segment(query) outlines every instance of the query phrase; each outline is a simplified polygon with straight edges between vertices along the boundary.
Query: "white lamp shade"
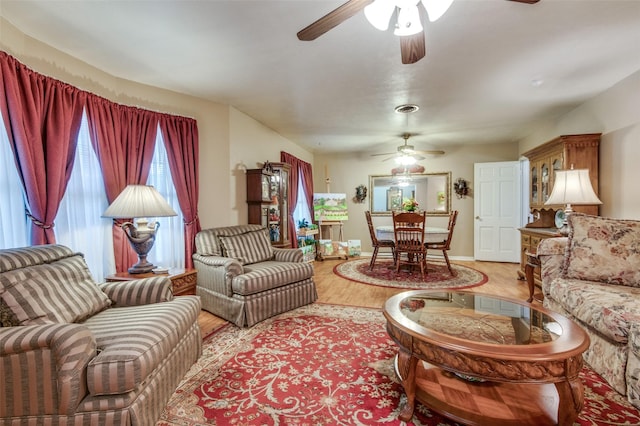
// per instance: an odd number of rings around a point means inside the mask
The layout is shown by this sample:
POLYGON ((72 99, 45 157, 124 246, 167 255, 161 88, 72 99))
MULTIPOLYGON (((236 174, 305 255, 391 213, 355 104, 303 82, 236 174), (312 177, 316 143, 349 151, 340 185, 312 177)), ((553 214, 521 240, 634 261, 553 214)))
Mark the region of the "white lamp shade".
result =
POLYGON ((434 22, 440 18, 448 9, 452 5, 453 0, 421 0, 426 10, 430 21, 434 22))
POLYGON ((555 172, 555 183, 551 194, 549 198, 545 203, 547 205, 558 205, 562 204, 583 205, 597 205, 602 203, 595 193, 590 181, 588 169, 573 169, 569 170, 559 170, 555 172))
POLYGON ((393 31, 396 36, 408 36, 416 34, 424 30, 423 29, 420 18, 420 14, 417 5, 410 6, 401 8, 398 14, 397 28, 393 31))
POLYGON ((364 14, 368 21, 376 28, 382 31, 387 31, 391 17, 396 7, 393 0, 376 0, 364 8, 364 14))
POLYGON ((119 219, 136 218, 161 217, 176 216, 177 214, 168 203, 153 186, 143 185, 128 185, 118 196, 102 215, 103 217, 119 219))

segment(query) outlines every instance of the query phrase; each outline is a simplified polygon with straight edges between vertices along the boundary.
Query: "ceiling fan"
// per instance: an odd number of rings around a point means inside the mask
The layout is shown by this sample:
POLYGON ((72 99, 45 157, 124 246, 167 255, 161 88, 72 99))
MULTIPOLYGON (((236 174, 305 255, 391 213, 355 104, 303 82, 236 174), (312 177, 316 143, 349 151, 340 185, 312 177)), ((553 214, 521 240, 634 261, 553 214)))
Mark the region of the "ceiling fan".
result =
MULTIPOLYGON (((400 37, 402 64, 409 64, 416 63, 425 56, 425 36, 420 22, 424 13, 417 6, 422 1, 431 21, 438 19, 446 10, 453 0, 445 1, 437 0, 350 0, 340 6, 301 30, 297 34, 298 39, 302 41, 312 41, 366 8, 365 14, 371 23, 377 28, 383 30, 387 29, 390 20, 394 15, 398 18, 394 33, 400 37), (366 12, 370 11, 382 13, 374 18, 366 12), (446 6, 440 6, 445 2, 446 6)), ((534 4, 540 0, 507 0, 523 3, 534 4)))
POLYGON ((388 153, 370 154, 373 156, 391 156, 383 161, 386 161, 395 158, 398 163, 402 165, 410 165, 426 158, 419 154, 432 155, 443 155, 445 152, 441 150, 415 150, 414 146, 408 144, 408 140, 411 136, 408 132, 402 135, 404 140, 404 144, 397 147, 397 153, 388 153))

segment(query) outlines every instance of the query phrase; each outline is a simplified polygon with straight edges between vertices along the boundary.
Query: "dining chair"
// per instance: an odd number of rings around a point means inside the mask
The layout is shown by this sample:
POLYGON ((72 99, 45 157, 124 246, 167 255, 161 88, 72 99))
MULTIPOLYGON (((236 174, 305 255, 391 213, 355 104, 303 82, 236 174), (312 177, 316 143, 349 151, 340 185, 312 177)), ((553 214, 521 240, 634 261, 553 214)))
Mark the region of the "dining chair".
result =
POLYGON ((396 271, 399 272, 402 265, 409 265, 410 269, 419 265, 423 279, 427 271, 426 258, 427 250, 424 241, 424 235, 426 219, 426 212, 396 212, 392 212, 396 249, 396 271))
POLYGON ((365 214, 370 234, 372 244, 373 248, 373 254, 369 266, 369 270, 373 269, 380 248, 390 248, 394 261, 394 265, 396 260, 395 243, 393 240, 382 239, 378 239, 375 230, 373 226, 372 219, 370 211, 365 211, 365 214))
POLYGON ((453 273, 450 262, 447 252, 449 251, 455 225, 457 221, 458 212, 459 211, 455 210, 450 213, 448 227, 447 226, 448 232, 446 240, 438 242, 429 242, 425 243, 426 250, 441 250, 442 252, 451 276, 453 273))

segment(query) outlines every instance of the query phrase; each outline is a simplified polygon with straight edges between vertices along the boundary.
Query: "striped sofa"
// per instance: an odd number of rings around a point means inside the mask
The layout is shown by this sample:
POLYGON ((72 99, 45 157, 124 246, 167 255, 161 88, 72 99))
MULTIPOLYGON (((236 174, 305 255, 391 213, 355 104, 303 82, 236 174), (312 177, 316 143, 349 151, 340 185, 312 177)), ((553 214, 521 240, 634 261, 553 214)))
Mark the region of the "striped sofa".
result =
POLYGON ((303 262, 303 252, 297 249, 272 248, 267 229, 260 225, 250 224, 207 229, 196 234, 196 251, 193 255, 194 265, 197 271, 196 294, 202 298, 202 308, 233 323, 239 327, 249 327, 267 318, 313 302, 318 298, 313 276, 314 272, 312 264, 303 262))
POLYGON ((82 255, 60 245, 39 246, 0 250, 0 383, 0 425, 154 425, 167 402, 186 372, 201 354, 201 337, 197 319, 200 309, 200 299, 195 296, 173 297, 170 280, 166 276, 123 282, 95 284, 82 255))

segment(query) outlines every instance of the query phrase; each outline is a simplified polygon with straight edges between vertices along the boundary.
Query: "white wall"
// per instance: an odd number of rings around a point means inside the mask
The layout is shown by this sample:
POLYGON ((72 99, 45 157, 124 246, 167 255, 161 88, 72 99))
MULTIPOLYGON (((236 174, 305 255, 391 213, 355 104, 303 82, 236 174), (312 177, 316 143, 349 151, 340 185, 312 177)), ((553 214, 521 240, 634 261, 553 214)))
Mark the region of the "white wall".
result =
POLYGON ((231 108, 230 121, 230 136, 229 140, 230 148, 230 190, 232 202, 230 212, 230 219, 232 223, 246 223, 248 215, 246 200, 246 178, 243 170, 261 168, 265 161, 280 162, 280 152, 284 151, 301 159, 306 162, 313 163, 313 154, 297 145, 238 110, 231 108))
POLYGON ((567 114, 545 123, 533 134, 520 142, 520 152, 524 152, 542 143, 564 134, 593 133, 603 133, 600 148, 599 183, 599 194, 603 204, 600 211, 602 216, 632 219, 640 219, 640 200, 637 189, 634 185, 640 178, 640 169, 638 162, 640 155, 640 70, 567 114))

